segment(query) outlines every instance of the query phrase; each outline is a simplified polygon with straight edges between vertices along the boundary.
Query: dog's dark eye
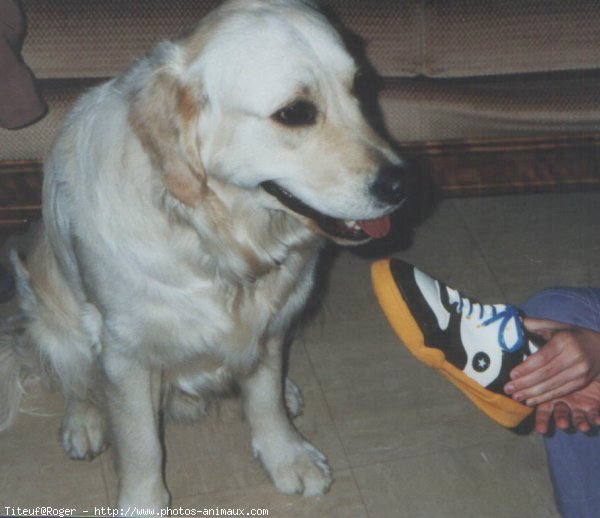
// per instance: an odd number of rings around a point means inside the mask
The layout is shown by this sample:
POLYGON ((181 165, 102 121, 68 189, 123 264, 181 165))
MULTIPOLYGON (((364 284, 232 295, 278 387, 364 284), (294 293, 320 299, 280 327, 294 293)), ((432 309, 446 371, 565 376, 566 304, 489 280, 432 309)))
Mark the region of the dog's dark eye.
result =
POLYGON ((273 114, 272 119, 283 125, 291 127, 296 127, 307 126, 315 124, 318 112, 317 108, 311 101, 299 100, 287 106, 273 114))

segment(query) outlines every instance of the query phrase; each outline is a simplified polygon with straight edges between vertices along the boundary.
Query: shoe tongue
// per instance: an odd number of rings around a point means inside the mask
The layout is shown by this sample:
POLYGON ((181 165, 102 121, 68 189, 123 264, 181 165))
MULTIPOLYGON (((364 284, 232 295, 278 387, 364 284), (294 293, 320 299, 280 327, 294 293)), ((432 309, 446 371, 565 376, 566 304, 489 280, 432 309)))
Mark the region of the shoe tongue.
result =
POLYGON ((371 237, 377 239, 385 237, 389 233, 391 225, 389 216, 385 216, 378 219, 357 221, 358 226, 366 233, 371 237))

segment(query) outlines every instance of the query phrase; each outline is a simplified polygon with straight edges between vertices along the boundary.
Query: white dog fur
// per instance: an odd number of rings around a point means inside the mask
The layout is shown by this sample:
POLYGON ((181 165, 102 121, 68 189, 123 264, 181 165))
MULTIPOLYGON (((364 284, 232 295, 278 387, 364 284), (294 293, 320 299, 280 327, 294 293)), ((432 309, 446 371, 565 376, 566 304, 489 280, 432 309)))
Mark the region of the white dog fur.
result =
POLYGON ((67 118, 46 164, 43 197, 43 226, 24 265, 14 256, 23 322, 21 333, 5 332, 0 347, 0 425, 7 426, 18 410, 26 354, 38 359, 63 392, 66 404, 60 440, 72 458, 91 458, 104 450, 109 441, 115 446, 119 479, 118 505, 162 509, 170 503, 162 472, 163 453, 159 439, 160 410, 174 417, 194 418, 201 415, 206 392, 222 393, 235 382, 240 386, 255 451, 280 492, 322 495, 331 484, 326 458, 298 433, 289 419, 285 401, 295 412, 302 404, 292 382, 283 383, 282 350, 290 326, 309 298, 320 248, 327 237, 344 243, 368 238, 353 221, 381 220, 401 203, 396 192, 390 199, 373 193, 383 168, 402 164, 393 151, 368 125, 351 90, 357 67, 334 29, 311 3, 298 0, 236 0, 226 3, 179 40, 163 43, 122 75, 84 94, 67 118), (324 231, 313 217, 289 207, 261 186, 272 181, 316 212, 347 221, 348 235, 324 231))

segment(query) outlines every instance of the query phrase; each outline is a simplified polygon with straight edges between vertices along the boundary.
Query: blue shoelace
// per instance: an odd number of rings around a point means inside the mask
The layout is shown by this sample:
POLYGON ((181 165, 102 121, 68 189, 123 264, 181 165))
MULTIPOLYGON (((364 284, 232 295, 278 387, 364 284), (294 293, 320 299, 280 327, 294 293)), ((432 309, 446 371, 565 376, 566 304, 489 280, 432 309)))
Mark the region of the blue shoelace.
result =
MULTIPOLYGON (((501 349, 509 353, 517 351, 523 346, 524 340, 524 334, 521 324, 520 313, 514 306, 506 305, 503 311, 498 312, 495 306, 491 305, 492 311, 492 316, 486 320, 481 325, 488 326, 500 320, 500 324, 498 332, 498 342, 501 349), (505 329, 513 320, 517 334, 517 338, 515 342, 512 346, 507 345, 504 336, 505 329)), ((459 293, 459 301, 456 309, 457 313, 463 313, 464 307, 464 299, 459 293)), ((467 316, 471 316, 475 307, 468 298, 469 307, 467 316)), ((482 319, 484 315, 484 305, 478 304, 479 308, 479 319, 482 319)))

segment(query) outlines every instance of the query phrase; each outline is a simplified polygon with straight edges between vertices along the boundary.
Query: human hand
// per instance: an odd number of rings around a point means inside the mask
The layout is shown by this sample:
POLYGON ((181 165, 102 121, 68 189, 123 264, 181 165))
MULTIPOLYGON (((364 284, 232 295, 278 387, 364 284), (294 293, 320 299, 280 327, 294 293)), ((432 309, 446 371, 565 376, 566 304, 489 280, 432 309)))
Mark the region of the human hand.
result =
POLYGON ((588 329, 576 328, 560 323, 547 320, 526 318, 523 323, 529 331, 542 337, 548 341, 538 352, 530 356, 510 372, 511 381, 505 385, 505 392, 510 395, 517 401, 525 402, 528 406, 535 406, 545 402, 557 399, 589 385, 591 381, 600 377, 600 333, 588 329))
POLYGON ((553 418, 557 428, 564 430, 572 426, 583 432, 588 432, 592 426, 600 426, 600 380, 594 380, 589 385, 566 396, 557 400, 550 401, 540 404, 535 411, 535 430, 542 434, 547 433, 551 418, 553 418))

